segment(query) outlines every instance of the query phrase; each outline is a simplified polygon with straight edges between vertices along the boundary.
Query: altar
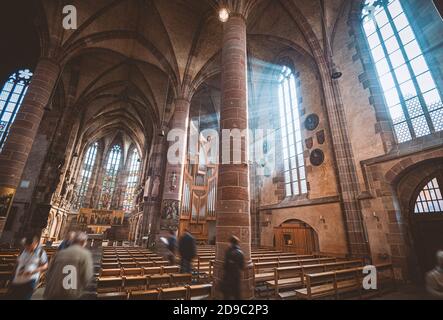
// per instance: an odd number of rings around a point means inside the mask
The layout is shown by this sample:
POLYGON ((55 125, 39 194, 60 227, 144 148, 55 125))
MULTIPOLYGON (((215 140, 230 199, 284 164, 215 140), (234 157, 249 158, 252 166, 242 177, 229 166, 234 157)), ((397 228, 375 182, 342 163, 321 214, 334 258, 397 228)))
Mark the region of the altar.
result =
POLYGON ((124 222, 124 211, 120 210, 107 210, 86 208, 82 208, 79 212, 77 219, 77 223, 87 228, 90 233, 99 234, 103 234, 107 231, 113 227, 118 227, 123 226, 124 222))

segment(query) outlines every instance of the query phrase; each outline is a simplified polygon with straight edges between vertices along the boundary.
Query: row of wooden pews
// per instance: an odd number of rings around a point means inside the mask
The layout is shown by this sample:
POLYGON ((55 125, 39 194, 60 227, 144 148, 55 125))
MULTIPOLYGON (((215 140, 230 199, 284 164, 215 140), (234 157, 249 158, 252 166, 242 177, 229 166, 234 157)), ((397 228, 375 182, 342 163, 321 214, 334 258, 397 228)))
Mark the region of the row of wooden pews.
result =
MULTIPOLYGON (((299 299, 312 299, 333 297, 337 298, 343 294, 353 293, 360 297, 363 293, 363 271, 364 265, 363 260, 348 258, 344 255, 336 254, 315 252, 310 255, 301 255, 294 253, 282 252, 267 248, 253 248, 251 255, 254 269, 254 280, 256 287, 256 295, 261 296, 263 292, 267 298, 288 299, 294 298, 299 299)), ((200 250, 195 263, 198 274, 207 274, 209 279, 212 279, 215 256, 215 250, 206 248, 200 250)), ((379 287, 395 287, 395 277, 392 264, 382 264, 376 266, 379 287)), ((378 294, 382 290, 377 290, 378 294)))
MULTIPOLYGON (((338 298, 343 294, 356 294, 360 297, 365 294, 363 287, 363 273, 364 265, 363 260, 346 258, 342 256, 335 257, 330 254, 315 253, 311 256, 302 255, 294 256, 290 260, 280 253, 281 254, 274 257, 274 261, 258 262, 254 261, 254 277, 256 288, 262 288, 262 291, 266 292, 268 298, 287 299, 295 298, 300 299, 338 298)), ((385 264, 376 265, 378 284, 378 289, 375 293, 380 294, 384 288, 395 287, 395 277, 392 264, 389 263, 385 264)), ((256 293, 261 294, 260 289, 256 293)))
MULTIPOLYGON (((363 295, 368 296, 373 295, 373 290, 363 288, 364 266, 352 268, 347 268, 330 271, 314 273, 308 273, 304 276, 305 280, 305 287, 297 289, 292 292, 286 294, 286 297, 290 296, 294 296, 297 298, 310 300, 315 299, 332 297, 337 299, 348 293, 357 294, 361 299, 363 295)), ((375 292, 377 294, 381 294, 383 287, 391 286, 395 288, 395 277, 392 265, 391 263, 375 265, 377 274, 377 288, 375 292)))
MULTIPOLYGON (((181 274, 178 266, 170 266, 155 253, 145 249, 135 248, 104 248, 102 267, 98 281, 98 299, 133 299, 144 300, 169 299, 190 300, 200 298, 209 299, 213 297, 212 287, 215 253, 215 247, 206 246, 197 248, 198 255, 193 262, 193 267, 198 276, 187 274, 181 274)), ((282 252, 267 248, 253 248, 251 255, 253 266, 257 297, 261 297, 264 292, 266 298, 279 299, 317 299, 362 296, 363 274, 364 265, 362 259, 353 259, 340 255, 315 252, 309 255, 302 255, 294 253, 282 252)), ((395 279, 391 263, 376 266, 380 286, 389 283, 395 285, 395 279)))
POLYGON ((212 292, 212 284, 201 284, 197 285, 189 285, 165 288, 158 288, 149 290, 129 291, 105 293, 99 293, 96 297, 100 300, 193 300, 212 299, 213 294, 212 292))
POLYGON ((170 266, 164 258, 149 250, 140 248, 114 247, 103 247, 102 267, 97 282, 97 298, 103 300, 124 300, 128 299, 141 300, 186 300, 212 298, 212 284, 192 284, 193 280, 192 274, 181 274, 179 266, 170 266))

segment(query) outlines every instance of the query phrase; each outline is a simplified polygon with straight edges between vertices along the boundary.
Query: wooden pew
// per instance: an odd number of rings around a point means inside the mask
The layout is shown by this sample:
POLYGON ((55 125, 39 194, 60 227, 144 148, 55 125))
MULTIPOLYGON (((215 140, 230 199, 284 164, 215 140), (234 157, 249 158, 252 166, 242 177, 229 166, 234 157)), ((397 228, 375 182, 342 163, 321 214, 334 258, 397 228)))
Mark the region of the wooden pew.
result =
POLYGON ((254 279, 255 283, 258 283, 273 280, 274 278, 274 272, 275 268, 293 267, 294 266, 309 265, 323 263, 327 263, 336 262, 335 258, 318 258, 314 259, 310 259, 294 260, 282 261, 264 262, 254 263, 254 279))
MULTIPOLYGON (((334 296, 337 300, 340 294, 349 292, 358 291, 359 296, 361 297, 363 289, 363 273, 364 267, 360 267, 350 268, 332 271, 310 274, 312 273, 305 274, 306 281, 306 288, 295 290, 295 297, 302 299, 311 299, 324 298, 330 296, 334 296)), ((375 265, 377 272, 377 280, 379 288, 381 284, 390 280, 395 284, 395 276, 392 264, 388 263, 375 265), (389 277, 384 277, 381 275, 387 271, 389 272, 389 277)))
POLYGON ((161 300, 185 300, 188 294, 188 288, 184 287, 174 287, 170 288, 163 288, 159 289, 159 295, 158 299, 161 300))
POLYGON ((113 269, 101 269, 100 272, 99 276, 100 278, 109 277, 118 277, 122 276, 122 269, 120 268, 117 268, 113 269))
MULTIPOLYGON (((359 296, 361 297, 363 293, 363 273, 364 267, 353 268, 310 274, 306 274, 306 288, 295 290, 296 297, 300 299, 313 299, 324 298, 329 296, 333 296, 337 299, 340 294, 349 292, 358 291, 359 296)), ((392 281, 395 287, 395 276, 393 266, 389 263, 375 265, 377 269, 377 281, 379 289, 376 291, 380 292, 381 285, 388 281, 392 281), (389 276, 384 276, 387 271, 389 276)))
POLYGON ((126 277, 137 276, 143 276, 144 274, 144 269, 142 268, 136 268, 138 267, 132 268, 124 268, 123 266, 122 271, 122 275, 126 277))
POLYGON ((104 277, 106 278, 101 278, 97 279, 97 292, 99 293, 120 292, 122 291, 123 285, 123 277, 104 277))
POLYGON ((352 268, 338 271, 334 271, 312 274, 306 274, 306 288, 295 290, 295 294, 297 298, 312 300, 316 298, 322 298, 333 295, 338 298, 339 293, 358 290, 361 288, 362 282, 362 268, 352 268), (337 274, 341 276, 340 281, 337 277, 337 274))
POLYGON ((128 276, 130 277, 123 276, 123 283, 122 285, 124 289, 124 291, 129 292, 142 290, 146 290, 148 287, 149 276, 128 276))
POLYGON ((132 300, 158 300, 159 296, 159 290, 155 289, 154 290, 134 291, 129 294, 129 299, 132 300))
POLYGON ((182 274, 176 273, 178 274, 171 274, 171 278, 170 283, 171 286, 176 286, 186 284, 190 284, 192 281, 192 274, 182 274))
POLYGON ((180 271, 180 267, 178 266, 162 266, 161 269, 161 273, 179 273, 180 271))
POLYGON ((274 289, 274 295, 283 299, 289 298, 292 294, 281 292, 281 290, 292 289, 304 285, 304 274, 309 273, 325 272, 331 270, 343 269, 353 267, 357 267, 362 265, 362 260, 351 260, 353 261, 330 262, 326 262, 308 265, 304 265, 274 268, 274 279, 265 282, 268 288, 274 289))
POLYGON ((128 298, 128 293, 124 292, 111 292, 109 293, 101 293, 97 294, 97 299, 100 300, 127 300, 128 298))
POLYGON ((187 286, 188 290, 188 294, 186 300, 196 300, 211 299, 213 295, 212 289, 213 290, 212 284, 203 284, 201 285, 195 285, 187 286))
POLYGON ((260 257, 256 257, 251 260, 254 262, 263 262, 282 261, 295 260, 308 259, 312 259, 316 258, 315 256, 311 255, 305 255, 301 256, 293 255, 284 255, 282 256, 276 256, 260 257))
POLYGON ((156 274, 152 275, 149 275, 148 278, 148 289, 156 289, 162 287, 170 287, 171 285, 171 275, 169 274, 156 274))
POLYGON ((103 268, 101 269, 118 269, 120 268, 120 264, 118 262, 116 263, 102 263, 101 267, 103 268))

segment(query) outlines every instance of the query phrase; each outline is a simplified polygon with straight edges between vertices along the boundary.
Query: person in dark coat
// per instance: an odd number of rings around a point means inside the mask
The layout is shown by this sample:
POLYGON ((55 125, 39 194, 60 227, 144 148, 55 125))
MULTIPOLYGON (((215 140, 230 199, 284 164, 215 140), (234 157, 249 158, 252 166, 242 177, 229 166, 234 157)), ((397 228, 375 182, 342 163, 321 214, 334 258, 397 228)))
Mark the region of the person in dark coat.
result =
POLYGON ((177 246, 177 241, 174 230, 173 232, 171 229, 169 232, 168 243, 167 248, 169 252, 168 253, 168 261, 169 261, 171 265, 175 265, 175 257, 177 246))
POLYGON ((227 251, 226 251, 224 263, 224 272, 222 282, 222 291, 224 295, 224 300, 241 300, 241 287, 240 285, 241 273, 244 268, 244 255, 240 248, 239 243, 239 239, 233 235, 230 240, 231 245, 227 251))
POLYGON ((184 235, 180 238, 178 246, 179 246, 179 252, 181 260, 180 262, 181 268, 181 272, 184 273, 191 273, 192 269, 191 264, 192 259, 196 256, 196 242, 194 238, 188 230, 186 228, 184 235))
POLYGON ((76 236, 76 233, 72 231, 70 232, 68 232, 65 238, 60 244, 57 250, 60 251, 67 249, 72 243, 74 240, 76 236))

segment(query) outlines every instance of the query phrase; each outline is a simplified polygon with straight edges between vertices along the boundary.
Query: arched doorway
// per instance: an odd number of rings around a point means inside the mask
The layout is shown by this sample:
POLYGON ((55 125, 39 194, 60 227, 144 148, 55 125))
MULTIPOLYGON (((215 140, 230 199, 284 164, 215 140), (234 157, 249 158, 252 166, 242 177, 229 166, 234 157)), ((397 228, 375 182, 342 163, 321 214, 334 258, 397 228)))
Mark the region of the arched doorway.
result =
POLYGON ((443 185, 443 171, 439 171, 424 180, 416 189, 411 200, 409 212, 410 212, 411 230, 414 241, 418 261, 422 274, 427 271, 432 269, 435 265, 435 255, 438 250, 443 250, 443 199, 442 195, 443 185))
POLYGON ((275 244, 276 249, 286 252, 293 252, 299 254, 311 254, 315 251, 319 251, 318 239, 318 235, 312 227, 305 223, 299 220, 289 220, 274 228, 275 244))
POLYGON ((405 231, 405 247, 399 250, 405 250, 408 258, 408 277, 415 282, 419 283, 423 282, 425 273, 435 267, 436 260, 435 256, 437 251, 443 249, 443 200, 442 196, 443 182, 443 158, 430 159, 414 164, 400 173, 395 183, 397 198, 402 215, 402 220, 405 224, 398 225, 405 231))

